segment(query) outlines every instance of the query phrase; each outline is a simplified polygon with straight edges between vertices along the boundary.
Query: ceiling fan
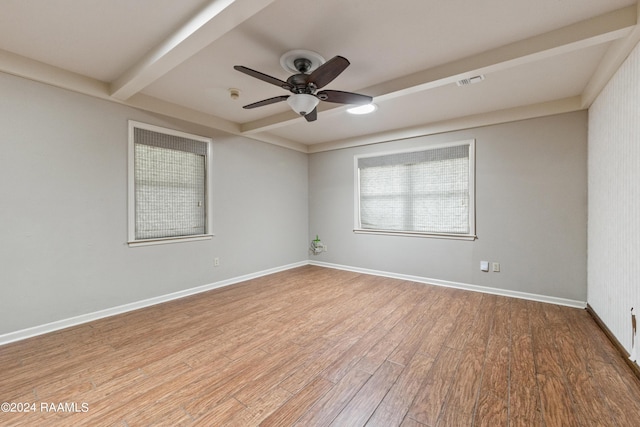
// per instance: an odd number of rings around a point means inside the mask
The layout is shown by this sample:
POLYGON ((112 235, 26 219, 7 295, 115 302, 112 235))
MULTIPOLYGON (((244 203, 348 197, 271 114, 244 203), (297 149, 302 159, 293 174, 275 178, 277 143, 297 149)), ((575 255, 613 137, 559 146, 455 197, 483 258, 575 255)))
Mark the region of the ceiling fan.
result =
POLYGON ((247 110, 284 101, 298 114, 305 117, 308 122, 316 121, 317 117, 317 105, 322 101, 335 103, 360 105, 372 103, 372 97, 355 93, 333 90, 320 90, 332 81, 346 69, 351 63, 343 56, 337 56, 325 62, 321 56, 311 51, 296 50, 289 52, 282 56, 281 63, 285 69, 297 73, 292 75, 285 81, 279 79, 240 65, 233 66, 236 70, 265 82, 275 85, 291 92, 293 95, 283 95, 267 99, 243 106, 247 110))

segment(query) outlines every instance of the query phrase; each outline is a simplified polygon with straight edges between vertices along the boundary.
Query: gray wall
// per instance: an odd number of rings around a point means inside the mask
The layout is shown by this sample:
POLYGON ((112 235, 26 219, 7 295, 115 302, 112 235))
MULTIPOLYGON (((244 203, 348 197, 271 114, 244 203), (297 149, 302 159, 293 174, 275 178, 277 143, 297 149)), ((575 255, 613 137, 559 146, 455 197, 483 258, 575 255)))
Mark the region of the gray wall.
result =
POLYGON ((318 234, 328 246, 328 252, 311 258, 317 261, 420 277, 577 300, 586 302, 587 218, 587 112, 577 112, 374 145, 312 154, 309 162, 310 240, 318 234), (353 234, 354 190, 354 155, 413 147, 425 142, 444 142, 464 140, 476 138, 476 241, 445 240, 441 239, 359 234, 353 234), (500 262, 502 271, 498 273, 484 273, 479 270, 480 260, 500 262))
POLYGON ((425 137, 430 142, 476 139, 476 217, 478 241, 465 241, 353 234, 353 155, 420 145, 422 138, 308 155, 104 101, 0 73, 0 335, 232 278, 308 260, 308 242, 318 233, 330 250, 312 260, 436 279, 585 301, 586 297, 586 111, 425 137), (212 182, 215 238, 205 241, 131 248, 127 247, 127 122, 131 119, 214 138, 212 182), (502 273, 480 273, 479 260, 500 261, 502 273), (220 257, 221 266, 213 267, 213 257, 220 257))
POLYGON ((302 261, 307 260, 308 200, 308 158, 305 154, 196 126, 0 73, 0 335, 68 318, 302 261), (131 248, 127 246, 127 119, 164 126, 213 138, 213 230, 216 235, 213 240, 131 248), (213 257, 220 257, 221 265, 214 268, 213 257))

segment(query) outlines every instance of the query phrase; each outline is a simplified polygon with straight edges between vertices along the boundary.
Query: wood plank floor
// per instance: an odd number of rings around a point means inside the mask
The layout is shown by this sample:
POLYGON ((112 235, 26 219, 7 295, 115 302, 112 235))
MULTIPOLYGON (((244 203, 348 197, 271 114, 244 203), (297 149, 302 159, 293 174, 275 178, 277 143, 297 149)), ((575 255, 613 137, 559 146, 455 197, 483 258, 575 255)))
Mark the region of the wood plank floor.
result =
POLYGON ((640 425, 640 383, 585 310, 438 287, 312 266, 307 266, 0 347, 0 402, 13 402, 15 412, 0 412, 0 425, 31 426, 129 426, 361 426, 636 426, 640 425))

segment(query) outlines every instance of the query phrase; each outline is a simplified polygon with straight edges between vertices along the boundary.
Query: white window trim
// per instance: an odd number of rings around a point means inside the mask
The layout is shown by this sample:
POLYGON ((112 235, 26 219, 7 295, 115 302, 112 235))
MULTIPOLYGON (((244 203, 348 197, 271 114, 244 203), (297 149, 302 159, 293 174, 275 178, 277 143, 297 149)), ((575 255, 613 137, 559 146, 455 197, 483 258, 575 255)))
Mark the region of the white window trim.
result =
POLYGON ((475 139, 464 140, 446 143, 428 143, 415 147, 405 149, 380 152, 358 155, 354 156, 354 233, 365 234, 417 237, 430 238, 462 240, 477 240, 475 218, 475 139), (461 145, 469 145, 469 188, 470 192, 469 209, 469 228, 470 232, 468 234, 446 233, 412 232, 405 231, 387 230, 364 229, 361 225, 360 204, 360 180, 358 164, 358 160, 364 158, 413 152, 434 149, 452 147, 461 145))
POLYGON ((163 244, 205 240, 212 239, 213 235, 212 230, 213 218, 211 206, 210 175, 211 167, 211 149, 212 139, 171 129, 161 127, 145 123, 129 120, 128 123, 128 243, 129 247, 145 246, 163 244), (151 131, 199 141, 206 143, 205 178, 206 176, 205 189, 206 230, 205 234, 196 235, 138 240, 135 237, 135 159, 134 128, 144 129, 151 131))

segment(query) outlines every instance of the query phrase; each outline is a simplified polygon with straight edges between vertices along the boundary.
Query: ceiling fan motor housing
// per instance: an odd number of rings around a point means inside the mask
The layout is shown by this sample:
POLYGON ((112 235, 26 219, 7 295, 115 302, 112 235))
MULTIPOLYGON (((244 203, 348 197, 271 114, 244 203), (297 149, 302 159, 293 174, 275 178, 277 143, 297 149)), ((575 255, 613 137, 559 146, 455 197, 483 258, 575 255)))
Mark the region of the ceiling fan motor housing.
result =
POLYGON ((301 73, 290 76, 287 81, 292 88, 289 90, 293 93, 306 94, 313 94, 317 88, 315 84, 311 82, 308 82, 308 74, 301 73))

